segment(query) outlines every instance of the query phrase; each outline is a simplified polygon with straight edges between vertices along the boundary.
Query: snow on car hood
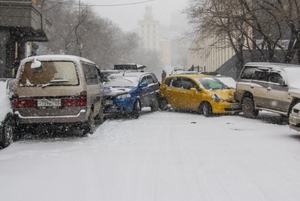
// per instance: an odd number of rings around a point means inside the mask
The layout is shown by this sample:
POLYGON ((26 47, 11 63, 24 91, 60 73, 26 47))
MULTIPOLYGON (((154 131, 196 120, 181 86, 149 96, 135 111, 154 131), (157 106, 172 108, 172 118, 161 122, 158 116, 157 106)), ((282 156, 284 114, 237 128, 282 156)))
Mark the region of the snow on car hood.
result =
POLYGON ((0 82, 0 91, 1 95, 0 98, 0 106, 1 110, 0 117, 0 122, 2 122, 4 120, 7 113, 12 112, 12 110, 9 98, 7 94, 6 93, 6 87, 7 81, 5 82, 0 82))
POLYGON ((228 101, 232 101, 234 100, 234 96, 235 90, 230 89, 227 89, 223 90, 219 90, 211 91, 211 93, 215 93, 216 94, 221 98, 224 100, 228 101))
POLYGON ((129 93, 132 89, 133 88, 121 88, 107 87, 109 88, 104 88, 104 96, 115 96, 119 94, 129 93))

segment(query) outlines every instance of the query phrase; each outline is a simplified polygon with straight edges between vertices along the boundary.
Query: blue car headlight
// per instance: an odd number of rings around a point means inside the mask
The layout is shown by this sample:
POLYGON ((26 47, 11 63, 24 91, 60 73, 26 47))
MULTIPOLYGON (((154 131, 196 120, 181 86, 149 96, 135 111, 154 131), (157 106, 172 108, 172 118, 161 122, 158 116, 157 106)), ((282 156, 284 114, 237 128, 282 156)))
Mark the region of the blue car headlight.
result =
POLYGON ((221 102, 224 100, 217 95, 218 94, 214 94, 213 93, 212 98, 215 102, 221 102))
POLYGON ((124 94, 123 94, 116 96, 116 99, 124 99, 129 98, 132 96, 128 93, 124 94))

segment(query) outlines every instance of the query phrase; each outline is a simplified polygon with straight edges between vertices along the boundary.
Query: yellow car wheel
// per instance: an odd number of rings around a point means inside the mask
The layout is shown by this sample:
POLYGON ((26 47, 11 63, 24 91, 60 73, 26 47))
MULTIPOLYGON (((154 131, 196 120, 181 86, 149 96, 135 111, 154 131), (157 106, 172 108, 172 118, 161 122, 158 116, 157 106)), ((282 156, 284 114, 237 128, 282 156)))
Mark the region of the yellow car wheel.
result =
POLYGON ((212 115, 212 108, 210 104, 206 102, 202 104, 202 114, 206 117, 208 117, 212 115))

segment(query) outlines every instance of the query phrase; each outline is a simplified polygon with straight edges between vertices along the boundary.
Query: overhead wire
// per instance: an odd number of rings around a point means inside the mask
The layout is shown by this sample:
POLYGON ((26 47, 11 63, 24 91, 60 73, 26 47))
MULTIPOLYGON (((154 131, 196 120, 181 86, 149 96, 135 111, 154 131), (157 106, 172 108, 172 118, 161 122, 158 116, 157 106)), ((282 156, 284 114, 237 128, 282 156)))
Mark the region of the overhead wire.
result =
MULTIPOLYGON (((99 5, 101 4, 97 5, 99 4, 86 4, 86 5, 94 7, 109 7, 124 6, 128 6, 133 5, 146 3, 151 2, 156 0, 144 0, 146 1, 141 1, 128 3, 114 4, 105 4, 99 5)), ((55 3, 63 3, 60 1, 48 1, 46 2, 55 3)), ((79 4, 75 4, 78 5, 79 7, 79 4)), ((68 3, 67 1, 66 3, 68 3)))

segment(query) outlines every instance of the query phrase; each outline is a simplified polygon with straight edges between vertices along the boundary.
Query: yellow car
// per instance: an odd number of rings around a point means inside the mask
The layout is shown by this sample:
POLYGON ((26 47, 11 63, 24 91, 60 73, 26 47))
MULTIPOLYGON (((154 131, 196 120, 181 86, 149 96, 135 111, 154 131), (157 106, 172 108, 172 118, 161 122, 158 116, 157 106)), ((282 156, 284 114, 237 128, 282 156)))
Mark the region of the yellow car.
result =
POLYGON ((239 113, 240 109, 238 103, 235 101, 234 96, 235 90, 229 87, 219 80, 212 76, 206 75, 173 75, 165 78, 162 83, 160 87, 160 108, 163 110, 167 110, 168 108, 188 110, 191 111, 196 111, 203 115, 207 117, 213 114, 235 114, 239 113))

